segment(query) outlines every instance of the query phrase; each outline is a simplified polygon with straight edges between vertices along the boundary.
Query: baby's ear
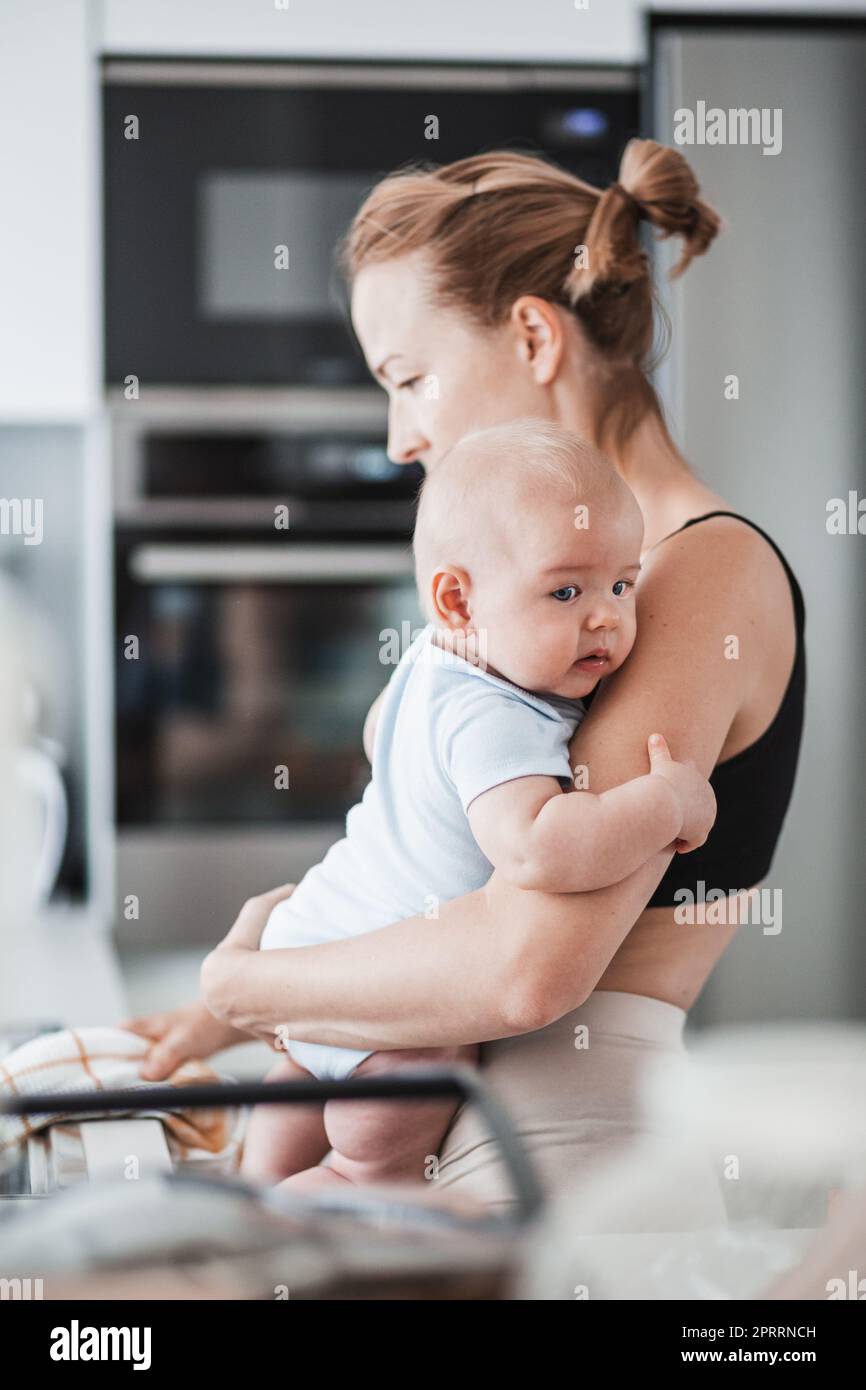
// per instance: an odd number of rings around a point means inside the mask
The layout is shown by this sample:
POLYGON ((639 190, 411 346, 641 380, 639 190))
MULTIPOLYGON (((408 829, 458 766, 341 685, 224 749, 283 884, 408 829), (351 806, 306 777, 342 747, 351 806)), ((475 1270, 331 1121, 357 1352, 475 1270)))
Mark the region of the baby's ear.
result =
POLYGON ((461 569, 440 569, 434 574, 432 582, 432 604, 436 620, 451 628, 460 628, 470 621, 469 594, 469 578, 467 573, 461 569))

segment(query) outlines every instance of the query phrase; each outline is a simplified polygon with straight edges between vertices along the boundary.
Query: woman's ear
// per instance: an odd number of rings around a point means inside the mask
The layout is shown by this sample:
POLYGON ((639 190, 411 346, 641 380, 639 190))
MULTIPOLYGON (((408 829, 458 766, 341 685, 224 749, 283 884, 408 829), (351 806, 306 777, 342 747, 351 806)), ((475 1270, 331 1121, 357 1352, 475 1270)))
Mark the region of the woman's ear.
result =
POLYGON ((522 295, 513 303, 509 319, 510 326, 516 337, 517 347, 520 358, 530 369, 537 385, 550 385, 560 372, 565 346, 563 325, 555 305, 540 296, 522 295))
POLYGON ((433 577, 431 589, 433 612, 436 620, 452 630, 464 628, 471 620, 469 597, 470 582, 468 574, 462 569, 447 569, 437 571, 433 577))

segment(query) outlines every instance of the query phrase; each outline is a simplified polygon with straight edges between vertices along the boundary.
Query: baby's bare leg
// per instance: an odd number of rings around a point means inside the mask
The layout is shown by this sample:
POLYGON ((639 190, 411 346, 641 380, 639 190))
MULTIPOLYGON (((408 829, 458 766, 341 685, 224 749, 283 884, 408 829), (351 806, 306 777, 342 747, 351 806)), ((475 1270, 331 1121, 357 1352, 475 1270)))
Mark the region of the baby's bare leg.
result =
MULTIPOLYGON (((435 1156, 459 1102, 454 1099, 399 1101, 328 1101, 324 1109, 325 1129, 333 1151, 329 1159, 330 1169, 334 1176, 356 1185, 381 1182, 422 1181, 435 1172, 435 1156)), ((375 1052, 352 1073, 357 1077, 458 1063, 474 1064, 479 1050, 474 1046, 375 1052)))
MULTIPOLYGON (((307 1104, 257 1105, 251 1111, 244 1142, 239 1174, 250 1181, 262 1183, 275 1183, 320 1162, 330 1147, 324 1124, 324 1107, 319 1101, 307 1104)), ((288 1056, 283 1056, 266 1075, 265 1081, 310 1080, 310 1073, 288 1056)))

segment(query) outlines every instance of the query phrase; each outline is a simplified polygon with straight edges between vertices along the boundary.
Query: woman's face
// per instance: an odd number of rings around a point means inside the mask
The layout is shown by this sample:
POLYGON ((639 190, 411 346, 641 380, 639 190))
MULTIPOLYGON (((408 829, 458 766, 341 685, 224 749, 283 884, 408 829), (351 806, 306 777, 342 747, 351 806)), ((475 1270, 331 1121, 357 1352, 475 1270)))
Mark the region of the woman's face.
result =
POLYGON ((426 469, 435 465, 449 447, 471 430, 527 415, 551 418, 550 395, 537 384, 521 356, 519 337, 508 323, 494 329, 479 327, 457 309, 431 305, 425 287, 430 282, 426 256, 421 252, 366 266, 356 277, 352 298, 352 320, 370 370, 389 397, 388 454, 395 463, 420 462, 426 469))

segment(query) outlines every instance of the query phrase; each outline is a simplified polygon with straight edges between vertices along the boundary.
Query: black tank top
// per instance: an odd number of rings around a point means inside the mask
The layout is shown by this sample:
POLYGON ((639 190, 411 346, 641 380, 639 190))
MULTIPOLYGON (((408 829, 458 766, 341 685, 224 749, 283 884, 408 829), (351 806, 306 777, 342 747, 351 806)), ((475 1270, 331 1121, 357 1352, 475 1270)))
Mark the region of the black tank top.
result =
POLYGON ((687 855, 675 855, 647 907, 675 906, 675 891, 688 888, 699 899, 713 887, 727 892, 752 887, 767 876, 791 797, 798 760, 803 723, 806 676, 804 636, 805 628, 805 604, 800 586, 784 555, 768 534, 747 518, 732 512, 715 511, 688 521, 673 534, 718 515, 734 516, 760 533, 776 552, 786 572, 792 592, 796 625, 796 650, 788 686, 772 723, 754 743, 716 765, 709 779, 717 800, 717 819, 704 845, 687 855))

